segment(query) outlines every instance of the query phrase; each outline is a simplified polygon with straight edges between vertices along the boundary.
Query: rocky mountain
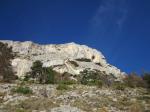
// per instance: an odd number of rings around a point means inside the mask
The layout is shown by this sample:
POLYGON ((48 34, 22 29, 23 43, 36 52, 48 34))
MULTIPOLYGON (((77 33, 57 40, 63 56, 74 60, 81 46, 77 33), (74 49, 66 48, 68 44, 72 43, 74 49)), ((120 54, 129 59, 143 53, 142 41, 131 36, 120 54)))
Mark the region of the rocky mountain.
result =
POLYGON ((112 75, 118 79, 123 78, 125 73, 121 72, 120 69, 116 68, 116 67, 109 64, 106 60, 102 53, 85 45, 81 45, 71 42, 73 43, 61 44, 55 44, 41 45, 34 43, 30 41, 21 42, 17 41, 2 40, 1 42, 6 43, 9 45, 7 46, 12 46, 13 52, 17 53, 17 57, 16 58, 12 60, 12 65, 15 71, 16 71, 16 75, 20 77, 25 75, 26 73, 30 71, 30 67, 31 67, 33 62, 37 60, 39 60, 44 63, 43 64, 44 67, 50 67, 50 65, 53 69, 54 70, 60 73, 65 73, 65 72, 69 73, 73 75, 77 75, 81 73, 80 72, 86 69, 93 70, 97 70, 102 72, 108 75, 112 75))
MULTIPOLYGON (((148 86, 146 82, 148 77, 144 80, 138 76, 132 75, 127 76, 117 68, 109 64, 106 60, 102 53, 96 50, 84 45, 79 45, 74 43, 60 44, 39 45, 29 41, 23 42, 13 41, 9 41, 5 40, 0 42, 7 43, 11 47, 13 51, 16 55, 12 62, 13 69, 16 71, 16 75, 22 77, 29 72, 32 65, 35 61, 40 60, 44 68, 39 68, 46 70, 53 70, 44 67, 50 67, 59 73, 51 74, 49 71, 49 76, 55 75, 57 76, 56 83, 50 82, 51 83, 46 83, 30 80, 15 80, 14 82, 8 83, 0 82, 0 112, 149 112, 150 108, 150 94, 148 86), (68 80, 71 78, 77 79, 78 83, 73 80, 68 80), (67 79, 65 76, 63 80, 62 76, 67 75, 67 79)), ((43 76, 47 73, 45 71, 42 75, 46 80, 51 78, 43 76)))

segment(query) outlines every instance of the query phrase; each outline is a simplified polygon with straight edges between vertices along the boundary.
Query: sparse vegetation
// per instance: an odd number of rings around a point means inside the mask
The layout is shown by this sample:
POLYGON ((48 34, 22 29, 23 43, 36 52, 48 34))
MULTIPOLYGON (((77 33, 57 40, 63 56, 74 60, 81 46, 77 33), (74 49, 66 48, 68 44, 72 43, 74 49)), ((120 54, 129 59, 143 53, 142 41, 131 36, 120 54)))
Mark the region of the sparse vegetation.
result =
POLYGON ((150 89, 150 73, 144 73, 143 72, 142 77, 146 84, 149 89, 150 89))
POLYGON ((114 89, 124 91, 127 86, 123 83, 117 82, 113 84, 113 87, 114 89))
POLYGON ((138 87, 146 87, 146 83, 145 82, 141 77, 134 73, 132 73, 127 76, 126 77, 124 80, 125 84, 129 87, 133 88, 138 87))
POLYGON ((0 97, 4 97, 6 93, 4 92, 0 92, 0 97))
POLYGON ((145 110, 143 105, 137 102, 136 102, 132 104, 129 109, 129 112, 144 112, 145 110))
POLYGON ((17 79, 17 76, 15 76, 11 65, 11 61, 14 57, 15 55, 12 51, 12 47, 8 47, 8 44, 3 44, 5 43, 0 42, 0 81, 3 82, 11 82, 13 80, 17 79))
POLYGON ((2 103, 5 95, 7 94, 4 92, 0 92, 0 103, 2 103))
POLYGON ((26 110, 22 109, 16 109, 16 112, 28 112, 26 110))
POLYGON ((82 85, 96 86, 100 88, 103 86, 111 87, 113 86, 114 88, 119 90, 123 90, 127 87, 135 88, 136 87, 149 87, 149 77, 150 75, 146 74, 145 74, 141 77, 134 73, 129 74, 123 81, 125 83, 116 82, 115 79, 116 79, 113 74, 107 75, 105 75, 105 73, 99 71, 93 70, 89 70, 87 69, 82 72, 81 72, 79 77, 77 77, 78 81, 78 82, 75 81, 70 79, 71 74, 67 73, 61 74, 58 75, 60 76, 57 76, 58 74, 49 67, 48 68, 44 67, 42 67, 43 63, 39 61, 35 61, 33 64, 32 68, 31 66, 32 71, 28 74, 30 75, 26 75, 24 80, 27 81, 31 78, 36 79, 36 81, 37 81, 42 84, 51 84, 58 83, 60 87, 57 88, 59 89, 64 88, 65 90, 65 86, 68 85, 79 83, 84 84, 82 85))
MULTIPOLYGON (((150 73, 143 73, 141 76, 135 73, 132 73, 126 76, 125 79, 116 78, 117 74, 108 73, 107 71, 102 71, 88 68, 79 74, 80 75, 76 74, 80 69, 79 63, 87 64, 91 64, 89 63, 78 62, 80 61, 89 62, 92 60, 96 61, 96 57, 92 55, 91 59, 82 58, 75 61, 67 61, 71 67, 77 70, 77 72, 73 70, 68 67, 66 63, 65 64, 61 63, 60 65, 55 65, 51 67, 44 67, 42 62, 38 60, 34 62, 30 72, 26 75, 24 79, 19 79, 15 82, 10 84, 6 83, 0 83, 0 111, 7 112, 29 112, 36 111, 34 112, 45 111, 51 111, 52 108, 56 107, 60 108, 62 105, 70 105, 72 110, 72 107, 78 107, 76 108, 88 112, 107 112, 112 111, 119 112, 117 111, 132 112, 148 112, 150 109, 150 73), (65 73, 60 74, 54 71, 53 68, 57 69, 62 68, 59 70, 66 71, 67 67, 69 68, 68 72, 63 72, 65 73), (63 66, 65 68, 62 70, 63 66)), ((15 79, 16 79, 10 62, 15 56, 12 51, 12 48, 7 45, 0 42, 0 81, 5 82, 10 82, 15 79)), ((20 59, 32 59, 29 55, 28 56, 18 57, 20 59)), ((91 63, 95 65, 100 65, 98 67, 102 66, 101 63, 91 63)), ((45 61, 51 62, 51 59, 45 61)), ((112 67, 111 64, 107 66, 112 67)), ((38 54, 32 54, 35 56, 38 54)))
POLYGON ((71 105, 79 108, 85 111, 86 112, 92 112, 92 108, 88 108, 91 107, 90 103, 89 105, 87 101, 78 99, 74 101, 71 105))
POLYGON ((80 80, 81 84, 86 85, 93 86, 94 85, 100 87, 102 87, 103 83, 103 82, 100 78, 100 76, 97 72, 93 71, 83 70, 85 71, 81 72, 81 76, 80 80))
POLYGON ((32 94, 32 90, 28 87, 24 86, 20 86, 16 88, 14 88, 13 87, 12 92, 23 94, 32 94))
POLYGON ((109 112, 106 107, 103 107, 100 109, 99 110, 98 112, 109 112))
POLYGON ((55 75, 56 73, 51 69, 53 68, 47 67, 42 67, 43 63, 40 61, 35 61, 33 64, 33 66, 31 68, 32 71, 27 74, 30 74, 26 76, 25 79, 25 80, 29 80, 29 78, 37 79, 35 80, 42 84, 54 84, 55 82, 54 83, 55 79, 54 81, 55 75))
POLYGON ((40 98, 42 99, 38 98, 30 98, 32 99, 28 99, 26 100, 21 102, 18 106, 21 107, 26 110, 31 110, 29 111, 34 110, 40 110, 41 108, 46 109, 51 108, 59 105, 52 103, 54 102, 48 99, 44 99, 40 98))
POLYGON ((5 105, 4 108, 5 111, 3 112, 33 112, 35 109, 35 112, 40 112, 45 109, 46 110, 50 109, 51 108, 58 107, 59 105, 55 103, 52 103, 54 102, 50 99, 36 98, 32 97, 34 98, 25 99, 27 100, 19 101, 19 102, 12 105, 10 104, 5 105))
MULTIPOLYGON (((61 83, 55 89, 56 85, 48 85, 34 84, 30 85, 31 87, 34 91, 34 93, 27 95, 29 94, 23 94, 22 92, 18 94, 9 94, 9 98, 5 93, 5 98, 0 105, 3 106, 0 110, 4 111, 5 112, 22 112, 43 111, 51 111, 51 109, 56 108, 60 108, 63 103, 65 106, 69 104, 72 107, 70 108, 74 107, 82 110, 88 112, 100 112, 102 111, 107 112, 112 111, 119 112, 117 111, 132 112, 147 112, 149 109, 150 104, 149 95, 150 95, 145 88, 128 88, 124 91, 120 91, 120 86, 119 89, 105 88, 98 89, 94 87, 92 87, 81 85, 70 85, 65 84, 61 83), (77 88, 72 88, 74 86, 77 88), (43 95, 43 91, 45 95, 47 96, 43 95)), ((20 86, 16 87, 17 86, 13 85, 12 88, 17 88, 20 86)), ((28 85, 22 85, 22 87, 26 87, 28 85)), ((0 88, 4 87, 1 84, 0 88)), ((3 92, 2 95, 3 97, 3 92)), ((63 110, 66 111, 68 110, 63 110)))
POLYGON ((67 90, 71 88, 67 85, 62 83, 58 84, 58 85, 56 89, 59 90, 67 90))
POLYGON ((78 83, 77 82, 73 80, 64 80, 60 81, 61 84, 70 85, 78 83))

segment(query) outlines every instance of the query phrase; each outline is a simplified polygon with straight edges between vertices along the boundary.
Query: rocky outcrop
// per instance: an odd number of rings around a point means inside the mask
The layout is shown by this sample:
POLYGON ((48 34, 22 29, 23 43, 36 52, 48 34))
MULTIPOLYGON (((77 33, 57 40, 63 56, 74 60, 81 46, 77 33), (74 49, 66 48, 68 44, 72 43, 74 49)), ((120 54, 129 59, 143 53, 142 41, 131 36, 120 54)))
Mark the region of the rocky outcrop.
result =
POLYGON ((32 94, 24 94, 13 92, 12 90, 19 87, 17 86, 20 84, 9 84, 4 83, 0 84, 0 112, 149 112, 150 108, 150 93, 147 89, 141 88, 123 88, 126 90, 120 90, 113 88, 98 88, 93 86, 77 85, 68 85, 69 89, 64 91, 58 90, 57 89, 57 85, 53 85, 29 84, 23 86, 28 87, 33 91, 32 94))
POLYGON ((12 41, 4 40, 0 42, 6 43, 13 48, 13 51, 17 53, 17 57, 16 58, 12 60, 12 65, 16 73, 19 77, 23 76, 27 73, 25 72, 29 72, 33 62, 37 60, 39 60, 43 62, 43 66, 46 67, 53 67, 54 70, 60 73, 64 73, 67 72, 73 75, 77 75, 82 71, 85 69, 98 70, 103 72, 108 75, 112 73, 115 77, 120 78, 124 77, 124 73, 122 72, 117 68, 107 63, 106 58, 102 55, 103 54, 95 49, 90 48, 87 46, 83 45, 79 45, 75 43, 60 44, 56 44, 42 45, 36 44, 30 41, 22 42, 16 41, 12 41))

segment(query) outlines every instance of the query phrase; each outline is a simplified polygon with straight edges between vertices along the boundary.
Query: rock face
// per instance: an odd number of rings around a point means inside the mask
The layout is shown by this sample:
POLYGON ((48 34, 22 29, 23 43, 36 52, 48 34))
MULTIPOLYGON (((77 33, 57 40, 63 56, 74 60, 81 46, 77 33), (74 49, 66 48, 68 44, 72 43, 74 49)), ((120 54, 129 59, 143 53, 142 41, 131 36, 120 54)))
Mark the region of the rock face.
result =
POLYGON ((109 75, 109 74, 113 74, 115 77, 120 78, 124 77, 124 73, 122 72, 117 68, 107 63, 106 58, 102 55, 103 54, 95 49, 89 48, 88 46, 75 44, 76 43, 59 44, 55 45, 57 44, 42 45, 36 44, 30 41, 22 42, 16 41, 12 41, 4 40, 0 42, 7 43, 8 43, 9 46, 12 46, 14 52, 15 52, 19 55, 14 59, 12 61, 12 67, 13 65, 15 72, 16 70, 16 75, 20 77, 25 75, 27 71, 28 72, 29 72, 33 62, 37 60, 39 60, 43 62, 43 66, 46 67, 53 67, 54 70, 60 73, 65 73, 65 72, 69 73, 73 75, 77 75, 82 71, 85 69, 98 70, 104 72, 109 75))

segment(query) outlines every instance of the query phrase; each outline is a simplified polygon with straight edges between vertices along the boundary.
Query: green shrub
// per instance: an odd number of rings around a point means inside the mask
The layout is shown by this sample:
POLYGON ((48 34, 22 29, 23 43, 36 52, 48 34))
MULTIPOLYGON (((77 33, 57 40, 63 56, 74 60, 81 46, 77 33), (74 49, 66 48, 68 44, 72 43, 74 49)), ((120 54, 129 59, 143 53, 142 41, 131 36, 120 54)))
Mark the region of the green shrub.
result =
POLYGON ((71 85, 73 84, 76 84, 77 82, 73 80, 63 80, 59 82, 62 84, 71 85))
POLYGON ((44 67, 43 70, 44 70, 44 74, 42 74, 46 76, 43 78, 44 82, 44 83, 49 84, 54 84, 55 82, 55 76, 56 72, 53 71, 52 68, 49 67, 49 68, 44 67))
POLYGON ((113 85, 112 84, 115 82, 116 76, 115 78, 113 74, 110 74, 108 75, 104 72, 98 71, 94 70, 96 71, 93 71, 89 70, 91 71, 85 70, 82 72, 81 71, 80 79, 79 79, 81 83, 81 84, 86 85, 96 85, 100 87, 105 86, 105 87, 109 87, 113 85))
POLYGON ((150 88, 150 73, 144 73, 142 76, 142 77, 145 82, 147 87, 150 88))
POLYGON ((102 85, 102 81, 100 80, 88 80, 88 82, 84 85, 93 86, 97 86, 101 87, 102 85))
POLYGON ((120 83, 118 82, 113 84, 114 89, 124 91, 126 87, 124 83, 120 83))
POLYGON ((57 87, 56 89, 59 90, 66 90, 70 89, 68 85, 60 83, 57 87))
POLYGON ((30 80, 30 76, 28 74, 24 76, 23 81, 29 81, 30 80))
POLYGON ((103 84, 103 81, 100 80, 96 82, 98 83, 96 84, 98 88, 102 88, 103 84))
POLYGON ((28 87, 22 86, 18 86, 20 87, 14 88, 11 90, 16 93, 27 94, 32 94, 32 90, 28 87))
POLYGON ((16 79, 17 79, 17 76, 14 75, 14 72, 11 64, 11 60, 14 59, 15 55, 12 50, 12 47, 9 47, 8 44, 0 42, 0 82, 11 82, 16 79))
POLYGON ((35 79, 38 83, 45 84, 54 84, 55 82, 55 78, 54 80, 56 72, 51 69, 53 68, 49 67, 43 67, 42 68, 43 64, 42 62, 37 60, 37 61, 34 62, 32 67, 31 68, 31 72, 28 73, 28 76, 27 74, 24 80, 27 80, 28 82, 29 78, 31 78, 35 79))
POLYGON ((88 85, 89 84, 90 86, 93 82, 94 84, 97 79, 98 81, 98 77, 99 78, 97 73, 93 71, 85 70, 82 72, 81 71, 81 75, 79 76, 81 76, 80 80, 81 84, 88 85))
POLYGON ((103 86, 103 82, 100 77, 100 74, 98 72, 94 71, 83 70, 85 71, 81 72, 81 79, 80 80, 81 84, 86 85, 93 86, 97 86, 101 88, 103 86))
POLYGON ((16 112, 28 112, 23 109, 16 109, 16 112))

